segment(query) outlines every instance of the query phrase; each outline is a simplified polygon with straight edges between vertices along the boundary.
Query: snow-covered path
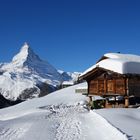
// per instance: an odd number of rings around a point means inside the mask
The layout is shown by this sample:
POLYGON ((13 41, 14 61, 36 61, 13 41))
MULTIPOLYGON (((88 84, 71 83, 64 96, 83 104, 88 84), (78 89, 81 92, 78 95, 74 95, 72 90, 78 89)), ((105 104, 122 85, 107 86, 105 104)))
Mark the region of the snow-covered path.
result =
POLYGON ((17 140, 15 139, 22 140, 71 140, 97 140, 95 139, 104 140, 127 140, 127 137, 112 126, 104 119, 99 115, 93 111, 89 111, 82 106, 80 105, 65 105, 61 104, 56 106, 52 105, 40 107, 37 112, 36 112, 16 118, 9 120, 1 121, 0 124, 0 139, 3 140, 17 140))
MULTIPOLYGON (((130 139, 124 133, 130 134, 130 131, 123 131, 123 133, 118 129, 120 125, 116 127, 113 122, 113 118, 120 123, 120 119, 113 117, 111 123, 115 126, 113 126, 100 115, 99 115, 97 111, 89 111, 86 107, 86 96, 81 95, 75 93, 75 89, 80 86, 85 86, 85 82, 84 84, 77 85, 57 91, 46 96, 45 97, 33 99, 11 107, 0 110, 0 140, 126 140, 130 139)), ((138 113, 135 113, 138 125, 137 126, 137 130, 139 133, 139 125, 138 121, 139 121, 138 117, 140 113, 138 110, 134 110, 138 113)), ((129 124, 129 120, 128 118, 124 116, 123 121, 129 124), (127 118, 127 122, 125 119, 127 118)), ((109 115, 109 110, 106 110, 104 113, 109 115)), ((130 135, 133 137, 134 132, 130 135)), ((120 114, 122 114, 121 111, 120 109, 120 114)), ((133 126, 134 130, 136 128, 133 126)), ((131 114, 131 110, 130 111, 131 114)))

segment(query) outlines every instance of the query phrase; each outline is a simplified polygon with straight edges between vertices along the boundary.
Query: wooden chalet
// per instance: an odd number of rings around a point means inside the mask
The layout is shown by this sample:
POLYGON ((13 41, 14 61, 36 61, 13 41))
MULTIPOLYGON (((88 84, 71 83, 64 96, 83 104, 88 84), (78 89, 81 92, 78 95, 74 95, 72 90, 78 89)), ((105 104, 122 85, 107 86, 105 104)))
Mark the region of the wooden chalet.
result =
POLYGON ((105 54, 96 64, 84 72, 80 77, 80 79, 85 80, 87 81, 88 85, 88 95, 90 98, 90 100, 92 100, 92 96, 97 95, 102 96, 106 101, 104 105, 104 107, 128 107, 129 105, 129 100, 131 97, 139 99, 140 97, 140 56, 124 54, 110 53, 109 54, 105 54))

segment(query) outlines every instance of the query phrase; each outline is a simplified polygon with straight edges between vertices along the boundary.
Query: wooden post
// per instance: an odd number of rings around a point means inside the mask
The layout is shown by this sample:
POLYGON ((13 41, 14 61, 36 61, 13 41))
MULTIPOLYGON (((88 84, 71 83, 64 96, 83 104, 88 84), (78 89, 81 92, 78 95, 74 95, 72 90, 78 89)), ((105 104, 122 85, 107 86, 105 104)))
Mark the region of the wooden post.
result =
POLYGON ((116 94, 116 80, 114 78, 113 83, 113 87, 114 85, 113 89, 115 94, 116 94))
POLYGON ((129 82, 127 77, 126 82, 127 91, 126 89, 127 95, 128 97, 129 95, 129 82))
POLYGON ((88 85, 88 94, 90 94, 90 90, 89 92, 90 86, 90 81, 87 81, 88 85))
POLYGON ((108 100, 106 98, 105 103, 105 108, 108 108, 108 100))
POLYGON ((92 100, 92 96, 89 96, 89 102, 93 101, 92 100))
POLYGON ((104 83, 104 95, 107 95, 107 80, 105 78, 104 83))
POLYGON ((125 78, 125 95, 129 96, 129 83, 128 78, 125 78))
POLYGON ((89 96, 89 104, 92 105, 93 99, 92 101, 92 96, 89 96))
POLYGON ((97 80, 97 93, 99 96, 99 80, 97 80))
POLYGON ((92 96, 89 96, 89 108, 90 110, 93 105, 93 103, 92 96))
POLYGON ((125 108, 128 108, 129 104, 129 97, 127 96, 125 96, 125 108))

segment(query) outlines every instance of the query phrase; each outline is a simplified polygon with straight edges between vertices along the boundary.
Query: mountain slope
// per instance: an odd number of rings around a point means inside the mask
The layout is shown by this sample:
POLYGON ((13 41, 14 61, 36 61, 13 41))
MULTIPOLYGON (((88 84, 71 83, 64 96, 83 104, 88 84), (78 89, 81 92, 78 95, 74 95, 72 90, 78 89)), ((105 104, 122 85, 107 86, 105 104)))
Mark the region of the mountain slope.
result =
MULTIPOLYGON (((129 138, 126 133, 121 131, 121 130, 116 128, 108 122, 101 116, 96 113, 96 111, 88 111, 86 105, 86 96, 79 94, 75 93, 75 89, 79 87, 85 87, 87 83, 81 83, 83 84, 73 86, 60 90, 41 98, 33 99, 11 107, 0 110, 0 139, 7 140, 13 140, 17 139, 24 140, 78 140, 97 140, 95 139, 104 140, 129 140, 134 137, 129 138)), ((123 119, 126 123, 128 120, 128 124, 126 128, 131 130, 129 124, 130 124, 129 119, 125 115, 123 119)), ((133 129, 138 131, 136 136, 140 136, 139 131, 139 127, 136 130, 134 125, 131 125, 133 129)), ((134 120, 137 120, 137 126, 139 126, 140 121, 135 118, 134 120)), ((140 113, 138 110, 134 110, 137 112, 137 119, 140 113)), ((117 118, 114 119, 118 121, 117 118)), ((108 115, 108 110, 107 112, 108 115)))
POLYGON ((39 56, 36 54, 34 52, 29 46, 27 43, 25 43, 18 54, 13 57, 12 62, 4 64, 0 64, 0 93, 5 97, 9 99, 16 100, 17 98, 26 99, 36 97, 43 96, 53 91, 62 83, 63 79, 68 80, 73 79, 70 77, 66 77, 59 73, 49 62, 41 60, 39 56))
POLYGON ((57 71, 61 74, 62 80, 63 81, 71 81, 76 82, 77 81, 79 76, 81 73, 79 72, 72 72, 74 73, 70 72, 67 72, 60 70, 57 71))

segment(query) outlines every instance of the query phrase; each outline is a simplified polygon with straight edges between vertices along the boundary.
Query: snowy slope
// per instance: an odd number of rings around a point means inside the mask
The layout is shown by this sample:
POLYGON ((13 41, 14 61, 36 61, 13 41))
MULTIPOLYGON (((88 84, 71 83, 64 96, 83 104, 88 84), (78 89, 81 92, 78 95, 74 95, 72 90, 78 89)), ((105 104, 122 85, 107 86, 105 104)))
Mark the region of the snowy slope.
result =
MULTIPOLYGON (((138 116, 132 119, 130 124, 129 117, 124 116, 123 121, 128 125, 124 128, 131 131, 129 133, 125 133, 129 131, 121 131, 119 123, 116 129, 115 121, 121 122, 117 116, 112 119, 112 124, 111 124, 99 114, 101 112, 96 113, 96 111, 88 111, 85 106, 86 102, 86 96, 75 93, 75 89, 79 87, 86 86, 84 82, 83 84, 77 85, 57 91, 44 97, 40 98, 33 99, 11 107, 0 110, 0 139, 7 140, 13 140, 17 139, 22 140, 39 140, 37 139, 44 140, 98 140, 96 139, 103 140, 130 140, 140 136, 138 131, 139 127, 136 127, 136 131, 136 135, 132 135, 134 134, 128 126, 134 121, 137 121, 137 126, 140 124, 137 120, 140 114, 139 109, 135 109, 135 111, 138 116), (128 136, 131 134, 131 137, 128 136)), ((109 109, 103 114, 111 114, 109 109)), ((119 109, 119 114, 123 114, 123 110, 119 109)), ((133 125, 133 129, 135 129, 135 126, 133 125)), ((131 113, 131 109, 129 113, 131 113)))
POLYGON ((41 58, 36 54, 34 52, 29 46, 27 43, 25 43, 18 54, 13 57, 12 62, 3 64, 0 64, 0 93, 5 97, 8 99, 16 100, 17 98, 26 99, 35 97, 42 96, 56 89, 64 79, 67 80, 72 80, 72 77, 68 75, 64 75, 60 74, 49 62, 39 59, 41 58))
POLYGON ((121 130, 123 132, 129 135, 130 139, 131 140, 132 138, 138 140, 140 139, 140 132, 139 134, 140 126, 140 109, 127 109, 121 108, 123 109, 119 109, 115 108, 117 109, 106 109, 96 110, 97 113, 101 115, 117 128, 121 130))

